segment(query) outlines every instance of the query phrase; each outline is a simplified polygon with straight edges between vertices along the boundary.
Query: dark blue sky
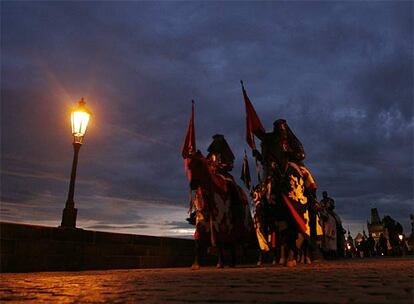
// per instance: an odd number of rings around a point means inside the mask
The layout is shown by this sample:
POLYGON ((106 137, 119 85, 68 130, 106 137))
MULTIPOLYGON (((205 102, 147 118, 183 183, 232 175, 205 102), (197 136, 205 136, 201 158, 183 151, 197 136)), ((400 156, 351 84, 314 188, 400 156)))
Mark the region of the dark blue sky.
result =
POLYGON ((78 226, 83 228, 160 235, 186 235, 193 228, 185 223, 188 189, 180 152, 191 108, 191 99, 196 99, 196 131, 198 148, 205 152, 213 134, 220 133, 225 135, 236 156, 234 175, 238 179, 245 142, 244 107, 239 81, 243 79, 251 99, 266 128, 270 130, 275 119, 284 118, 303 143, 307 154, 306 163, 314 175, 321 192, 326 189, 336 201, 337 211, 354 234, 361 230, 370 215, 370 208, 377 207, 381 216, 388 214, 400 221, 408 231, 409 214, 413 212, 413 5, 412 1, 289 2, 15 2, 1 1, 1 220, 58 226, 66 199, 72 156, 69 116, 71 107, 83 96, 94 115, 81 151, 75 199, 78 210, 78 226))

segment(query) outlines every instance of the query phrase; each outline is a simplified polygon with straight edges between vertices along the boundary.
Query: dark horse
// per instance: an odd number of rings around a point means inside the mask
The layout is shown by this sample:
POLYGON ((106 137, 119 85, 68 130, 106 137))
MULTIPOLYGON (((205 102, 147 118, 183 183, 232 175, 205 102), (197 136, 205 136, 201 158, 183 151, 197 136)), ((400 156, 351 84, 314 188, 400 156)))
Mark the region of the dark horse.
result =
POLYGON ((199 151, 188 158, 188 170, 191 189, 197 191, 193 203, 196 216, 196 224, 194 237, 196 245, 195 259, 192 268, 199 269, 199 260, 201 249, 210 246, 217 249, 218 253, 218 258, 217 267, 221 269, 224 265, 223 260, 223 248, 229 248, 231 252, 231 259, 230 266, 235 267, 236 245, 242 245, 254 239, 254 232, 253 225, 246 195, 243 191, 235 182, 232 176, 227 173, 216 173, 207 160, 199 151))

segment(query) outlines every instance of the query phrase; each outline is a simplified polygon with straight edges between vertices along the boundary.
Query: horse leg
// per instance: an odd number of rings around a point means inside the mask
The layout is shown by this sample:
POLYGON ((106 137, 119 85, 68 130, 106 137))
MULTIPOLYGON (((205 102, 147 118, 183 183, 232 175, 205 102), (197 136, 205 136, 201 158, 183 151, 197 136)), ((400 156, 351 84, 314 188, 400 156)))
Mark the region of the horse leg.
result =
POLYGON ((257 264, 257 266, 262 267, 263 265, 263 252, 260 248, 259 250, 259 254, 257 264))
POLYGON ((286 246, 285 244, 281 244, 280 249, 280 257, 279 264, 283 266, 285 265, 286 261, 286 246))
POLYGON ((278 243, 277 236, 275 231, 272 231, 271 236, 271 249, 273 254, 273 258, 272 265, 276 265, 277 263, 277 247, 278 243))
POLYGON ((297 261, 304 264, 305 262, 305 254, 304 250, 305 245, 305 241, 304 237, 302 233, 298 233, 296 241, 296 246, 298 253, 297 257, 297 261))
POLYGON ((231 244, 230 250, 231 260, 229 266, 230 268, 234 268, 236 265, 236 246, 235 244, 231 244))
POLYGON ((195 256, 194 261, 191 268, 192 270, 196 270, 200 269, 199 261, 201 250, 201 248, 199 240, 195 240, 195 256))
POLYGON ((288 247, 287 249, 287 244, 286 240, 287 240, 286 230, 281 230, 280 232, 279 230, 280 240, 280 256, 279 263, 281 266, 285 266, 286 264, 286 254, 288 247))
POLYGON ((303 250, 305 257, 305 263, 307 264, 311 264, 312 262, 311 263, 310 252, 310 243, 309 245, 310 240, 305 240, 303 247, 304 247, 303 250))
POLYGON ((289 249, 288 255, 288 259, 286 265, 288 267, 292 267, 296 266, 296 261, 294 255, 294 251, 293 249, 289 249))
POLYGON ((288 267, 292 267, 296 266, 295 252, 296 242, 296 237, 297 233, 295 231, 291 231, 291 229, 290 227, 288 232, 287 230, 287 243, 286 241, 288 252, 288 256, 286 266, 288 267))
POLYGON ((279 247, 276 247, 272 248, 272 254, 273 256, 272 265, 275 266, 277 265, 277 261, 278 257, 279 257, 278 252, 279 247))
POLYGON ((297 251, 297 256, 296 261, 299 263, 305 263, 304 256, 303 248, 298 248, 297 251))
POLYGON ((217 268, 224 268, 223 257, 223 249, 221 245, 220 245, 218 246, 217 247, 218 261, 216 267, 217 268))

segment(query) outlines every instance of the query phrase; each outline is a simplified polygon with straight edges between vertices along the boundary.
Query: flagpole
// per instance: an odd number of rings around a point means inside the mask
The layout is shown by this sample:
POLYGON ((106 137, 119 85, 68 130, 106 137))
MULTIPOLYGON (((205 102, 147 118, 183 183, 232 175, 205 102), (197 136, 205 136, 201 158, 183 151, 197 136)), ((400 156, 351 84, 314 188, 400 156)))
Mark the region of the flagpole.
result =
MULTIPOLYGON (((194 121, 194 111, 195 103, 193 98, 191 101, 192 106, 190 119, 184 143, 182 150, 182 155, 184 159, 185 169, 187 173, 188 177, 189 171, 188 164, 190 156, 191 158, 194 154, 196 150, 195 134, 194 121)), ((191 214, 193 210, 193 194, 190 186, 189 188, 189 195, 188 193, 189 199, 189 208, 188 212, 191 216, 191 214)))
MULTIPOLYGON (((253 187, 252 183, 250 179, 250 172, 249 174, 249 190, 251 197, 253 194, 253 187)), ((246 149, 244 149, 244 156, 246 160, 246 165, 248 165, 248 159, 246 151, 246 149)))
MULTIPOLYGON (((258 183, 261 184, 262 182, 260 174, 259 160, 258 162, 257 156, 253 155, 255 160, 256 174, 257 172, 258 183)), ((247 94, 244 85, 243 81, 241 79, 240 81, 242 88, 243 96, 246 100, 247 94)), ((254 139, 253 140, 254 148, 256 148, 255 146, 254 139)))

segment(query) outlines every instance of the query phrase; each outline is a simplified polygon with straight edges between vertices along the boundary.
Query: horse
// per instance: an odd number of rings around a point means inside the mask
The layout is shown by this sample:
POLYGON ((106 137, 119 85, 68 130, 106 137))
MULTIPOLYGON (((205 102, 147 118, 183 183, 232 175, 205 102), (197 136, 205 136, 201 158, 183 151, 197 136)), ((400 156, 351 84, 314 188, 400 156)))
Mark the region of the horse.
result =
POLYGON ((230 248, 231 254, 231 258, 230 267, 234 267, 236 263, 236 245, 249 243, 253 238, 253 224, 246 194, 235 182, 232 176, 226 172, 218 172, 210 165, 208 160, 198 151, 188 158, 188 170, 191 190, 195 190, 196 194, 193 203, 196 217, 194 238, 195 240, 195 258, 191 269, 199 269, 200 265, 199 260, 202 248, 210 246, 218 249, 218 255, 217 268, 224 268, 223 249, 230 248))
POLYGON ((262 245, 257 265, 261 267, 264 251, 273 251, 273 264, 277 264, 277 257, 279 257, 279 264, 291 267, 296 265, 296 257, 299 257, 298 261, 311 263, 309 256, 309 246, 310 242, 309 237, 309 200, 305 192, 305 186, 311 187, 311 183, 306 182, 308 178, 301 167, 292 162, 287 162, 283 170, 276 166, 267 170, 268 174, 265 183, 259 187, 256 187, 254 194, 254 202, 256 199, 256 213, 261 230, 259 231, 264 235, 259 237, 267 241, 267 245, 262 245))

